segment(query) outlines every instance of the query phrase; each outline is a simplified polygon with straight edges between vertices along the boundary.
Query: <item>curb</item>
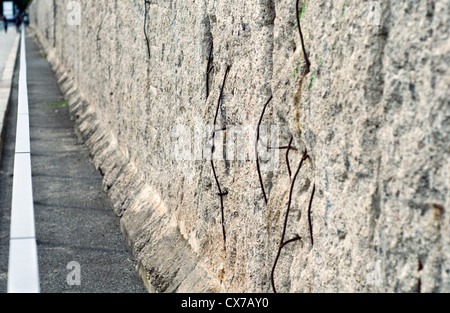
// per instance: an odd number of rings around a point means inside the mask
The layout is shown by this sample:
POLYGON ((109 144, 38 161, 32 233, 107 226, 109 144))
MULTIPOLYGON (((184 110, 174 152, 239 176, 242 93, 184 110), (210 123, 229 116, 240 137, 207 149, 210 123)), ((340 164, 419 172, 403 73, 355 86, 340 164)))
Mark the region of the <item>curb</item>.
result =
POLYGON ((40 288, 39 271, 36 238, 33 195, 32 176, 30 142, 27 75, 25 35, 25 28, 22 27, 20 41, 20 67, 18 91, 18 105, 14 164, 11 209, 10 243, 8 269, 8 283, 7 287, 8 293, 40 293, 40 288))
POLYGON ((20 36, 17 36, 13 44, 13 46, 7 60, 2 76, 0 76, 0 163, 2 160, 2 154, 5 137, 7 118, 9 110, 12 87, 12 81, 19 49, 20 36))

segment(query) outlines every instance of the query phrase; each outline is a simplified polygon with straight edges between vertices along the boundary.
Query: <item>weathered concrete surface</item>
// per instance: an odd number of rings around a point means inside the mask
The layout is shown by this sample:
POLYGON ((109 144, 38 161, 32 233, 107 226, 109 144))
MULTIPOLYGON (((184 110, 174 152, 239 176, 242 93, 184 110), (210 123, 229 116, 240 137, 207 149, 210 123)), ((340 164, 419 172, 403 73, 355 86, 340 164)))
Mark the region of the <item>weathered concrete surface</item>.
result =
MULTIPOLYGON (((450 126, 449 85, 450 44, 448 30, 450 7, 442 1, 307 1, 297 13, 295 1, 274 0, 244 1, 149 1, 64 1, 36 0, 30 9, 32 25, 58 76, 80 135, 90 148, 95 164, 104 174, 103 184, 113 202, 123 230, 141 265, 141 272, 152 292, 212 291, 259 292, 272 291, 271 274, 283 230, 291 183, 286 167, 285 151, 280 151, 278 167, 261 173, 268 196, 268 204, 264 202, 253 157, 255 134, 246 134, 240 141, 249 143, 250 158, 243 161, 228 153, 227 160, 214 162, 223 193, 226 242, 223 236, 220 199, 210 160, 211 131, 199 144, 206 152, 199 158, 179 160, 173 153, 181 137, 174 130, 176 125, 183 125, 193 133, 202 125, 212 125, 226 68, 230 65, 217 122, 225 131, 217 133, 215 142, 230 142, 232 125, 250 126, 255 130, 267 99, 274 95, 262 123, 281 126, 280 145, 288 145, 291 134, 297 151, 289 151, 291 170, 296 170, 305 148, 309 155, 295 182, 285 237, 287 241, 298 234, 303 240, 284 246, 275 271, 274 279, 278 292, 317 292, 340 291, 450 292, 449 141, 450 126), (306 71, 296 17, 299 12, 311 72, 306 71), (314 246, 310 237, 308 206, 314 184, 316 188, 310 213, 314 246), (212 42, 212 68, 207 88, 206 71, 212 42)), ((192 152, 198 157, 198 143, 192 139, 192 152)))
MULTIPOLYGON (((26 38, 27 58, 27 76, 29 103, 34 207, 39 266, 40 289, 42 293, 145 293, 146 291, 136 270, 136 263, 119 229, 119 219, 111 213, 111 204, 106 194, 101 190, 102 177, 90 161, 88 148, 79 142, 69 116, 69 112, 49 64, 39 52, 39 48, 32 42, 31 38, 26 38), (69 262, 75 261, 81 266, 80 285, 69 285, 67 279, 72 271, 69 262)), ((17 120, 18 84, 20 63, 18 59, 12 81, 11 103, 0 171, 0 293, 7 293, 12 190, 17 120)))

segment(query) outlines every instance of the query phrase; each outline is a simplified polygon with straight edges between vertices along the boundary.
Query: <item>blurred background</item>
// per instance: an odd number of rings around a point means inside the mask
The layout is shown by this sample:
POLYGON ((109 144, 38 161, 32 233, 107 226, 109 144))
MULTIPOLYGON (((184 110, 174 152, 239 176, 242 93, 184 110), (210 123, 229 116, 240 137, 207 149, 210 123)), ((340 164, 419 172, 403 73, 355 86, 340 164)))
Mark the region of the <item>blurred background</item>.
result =
POLYGON ((18 0, 12 1, 0 0, 1 5, 0 6, 0 16, 5 16, 9 21, 13 21, 15 17, 18 13, 23 14, 27 7, 31 1, 32 0, 18 0))

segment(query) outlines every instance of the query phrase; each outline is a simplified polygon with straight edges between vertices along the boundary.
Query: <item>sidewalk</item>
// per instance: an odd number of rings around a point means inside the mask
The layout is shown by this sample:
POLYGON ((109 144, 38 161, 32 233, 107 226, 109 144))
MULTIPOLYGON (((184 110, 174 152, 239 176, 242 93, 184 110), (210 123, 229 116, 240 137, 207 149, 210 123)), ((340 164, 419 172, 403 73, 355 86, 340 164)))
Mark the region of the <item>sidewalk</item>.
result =
POLYGON ((6 62, 13 47, 13 45, 15 41, 19 35, 16 31, 15 28, 10 27, 7 34, 3 30, 3 24, 1 24, 0 35, 0 78, 1 78, 6 62))
MULTIPOLYGON (((136 264, 120 231, 118 219, 113 215, 110 202, 102 188, 102 177, 91 162, 87 148, 79 143, 70 120, 67 106, 59 89, 52 71, 48 63, 39 53, 38 48, 32 40, 27 38, 28 85, 30 116, 31 156, 33 179, 33 185, 41 292, 46 293, 145 293, 146 291, 136 270, 136 264), (80 275, 81 285, 68 285, 67 278, 72 278, 73 267, 68 266, 72 261, 81 266, 80 275)), ((17 93, 16 89, 13 93, 4 149, 4 157, 0 169, 0 292, 6 292, 8 237, 13 163, 17 93)))
POLYGON ((4 143, 6 123, 6 119, 9 107, 9 101, 11 90, 12 79, 19 43, 19 35, 14 28, 13 32, 11 29, 7 34, 0 30, 0 161, 1 163, 2 156, 1 151, 4 143))

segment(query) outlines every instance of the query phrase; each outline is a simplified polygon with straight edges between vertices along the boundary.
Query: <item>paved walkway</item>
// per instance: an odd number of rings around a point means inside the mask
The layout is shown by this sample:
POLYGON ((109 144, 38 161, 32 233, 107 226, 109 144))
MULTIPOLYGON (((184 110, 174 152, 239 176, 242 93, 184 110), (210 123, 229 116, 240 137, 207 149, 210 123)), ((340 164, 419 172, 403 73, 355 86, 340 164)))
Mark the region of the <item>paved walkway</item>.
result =
MULTIPOLYGON (((33 179, 33 186, 41 293, 140 293, 146 292, 136 270, 136 264, 119 229, 119 220, 113 215, 110 202, 102 189, 101 176, 89 159, 89 150, 78 142, 70 120, 68 110, 50 67, 46 60, 40 55, 37 46, 28 37, 26 41, 30 119, 31 156, 33 179), (77 283, 76 267, 67 267, 71 261, 81 266, 80 276, 81 285, 68 285, 67 278, 77 283)), ((15 133, 17 109, 17 88, 13 92, 0 171, 0 293, 6 292, 12 179, 15 145, 15 133)), ((17 85, 18 69, 15 69, 14 84, 17 85)))
POLYGON ((14 41, 19 34, 16 32, 15 28, 9 27, 8 32, 9 33, 5 33, 3 29, 3 22, 1 22, 0 25, 0 77, 0 81, 2 76, 5 65, 6 62, 14 42, 14 41))

